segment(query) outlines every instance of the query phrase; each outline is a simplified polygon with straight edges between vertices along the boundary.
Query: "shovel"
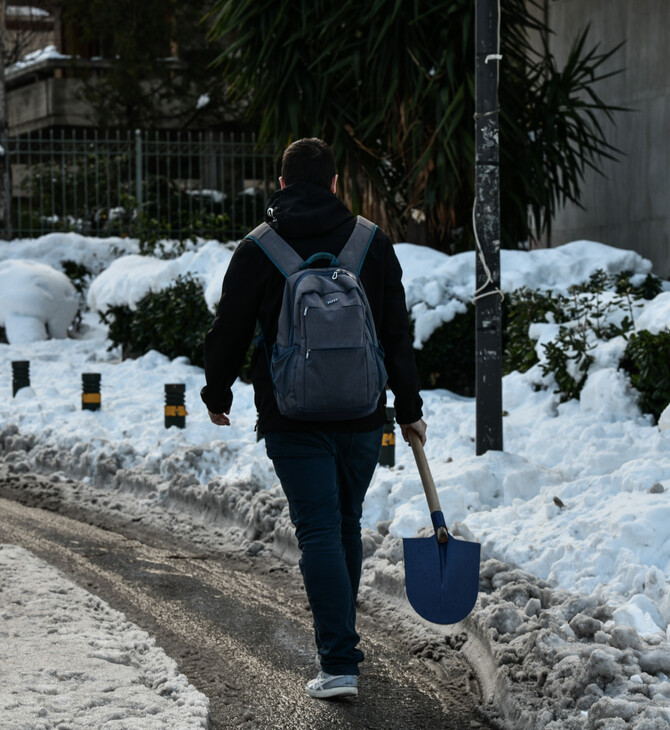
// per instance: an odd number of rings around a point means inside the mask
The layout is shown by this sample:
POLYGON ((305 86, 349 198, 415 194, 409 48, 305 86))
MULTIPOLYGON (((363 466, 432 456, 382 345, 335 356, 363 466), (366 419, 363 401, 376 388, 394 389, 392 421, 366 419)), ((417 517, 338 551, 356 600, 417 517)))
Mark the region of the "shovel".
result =
POLYGON ((479 584, 480 544, 455 538, 448 532, 433 480, 419 436, 409 429, 409 438, 428 503, 435 532, 434 536, 423 538, 403 538, 406 591, 410 604, 419 615, 428 621, 439 624, 452 624, 462 620, 470 613, 476 602, 479 584))

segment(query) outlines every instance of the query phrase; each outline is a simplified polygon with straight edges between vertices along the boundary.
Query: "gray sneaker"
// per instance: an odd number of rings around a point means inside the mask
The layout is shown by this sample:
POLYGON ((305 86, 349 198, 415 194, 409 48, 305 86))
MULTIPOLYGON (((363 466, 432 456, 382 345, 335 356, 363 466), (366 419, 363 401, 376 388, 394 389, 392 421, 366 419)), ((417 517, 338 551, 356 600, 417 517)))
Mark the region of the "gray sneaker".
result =
POLYGON ((306 689, 307 693, 310 697, 323 699, 340 696, 358 696, 358 691, 357 687, 358 679, 357 675, 331 675, 321 670, 316 678, 307 682, 306 689))

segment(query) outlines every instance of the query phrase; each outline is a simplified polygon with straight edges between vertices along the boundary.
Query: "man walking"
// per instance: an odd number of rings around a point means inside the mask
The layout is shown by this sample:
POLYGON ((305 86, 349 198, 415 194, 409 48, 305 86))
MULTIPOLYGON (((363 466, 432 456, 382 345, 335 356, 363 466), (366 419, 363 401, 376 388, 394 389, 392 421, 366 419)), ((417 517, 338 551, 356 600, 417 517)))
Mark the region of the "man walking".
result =
MULTIPOLYGON (((358 694, 359 663, 364 659, 356 629, 356 600, 361 572, 362 557, 360 523, 363 501, 378 460, 385 417, 385 392, 370 415, 342 420, 304 420, 281 415, 273 387, 269 355, 276 340, 286 278, 257 242, 247 237, 237 248, 224 278, 222 295, 214 323, 205 340, 205 384, 201 394, 214 424, 230 425, 231 391, 259 322, 265 342, 254 351, 250 368, 258 414, 257 428, 265 437, 266 449, 285 492, 301 553, 300 567, 312 613, 321 672, 306 685, 309 696, 323 698, 358 694)), ((337 176, 331 150, 321 139, 300 139, 284 151, 279 189, 269 200, 265 221, 304 261, 321 251, 338 257, 353 232, 357 220, 336 195, 337 176)), ((376 228, 359 273, 368 300, 378 339, 384 350, 388 384, 395 396, 396 416, 406 441, 411 428, 426 442, 418 379, 411 344, 400 266, 389 238, 376 228)))

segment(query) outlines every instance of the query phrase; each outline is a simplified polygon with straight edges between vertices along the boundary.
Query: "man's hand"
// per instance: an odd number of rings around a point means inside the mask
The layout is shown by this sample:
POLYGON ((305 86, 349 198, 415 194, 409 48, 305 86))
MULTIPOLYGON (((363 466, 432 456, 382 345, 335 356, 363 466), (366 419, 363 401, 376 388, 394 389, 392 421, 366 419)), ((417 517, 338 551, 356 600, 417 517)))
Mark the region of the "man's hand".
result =
POLYGON ((408 431, 411 430, 417 433, 423 446, 426 442, 426 433, 427 425, 423 419, 412 423, 403 425, 399 423, 404 441, 409 443, 408 431))
POLYGON ((230 426, 230 420, 227 416, 230 412, 230 408, 224 413, 216 414, 208 410, 208 414, 211 421, 213 424, 221 426, 230 426))

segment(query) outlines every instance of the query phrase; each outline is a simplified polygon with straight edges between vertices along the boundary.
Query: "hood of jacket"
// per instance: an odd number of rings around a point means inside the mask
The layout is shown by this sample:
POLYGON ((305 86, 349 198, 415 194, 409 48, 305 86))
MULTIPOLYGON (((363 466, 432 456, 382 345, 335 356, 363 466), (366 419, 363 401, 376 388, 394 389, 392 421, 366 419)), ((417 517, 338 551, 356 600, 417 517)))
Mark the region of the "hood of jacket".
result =
POLYGON ((347 221, 352 220, 352 214, 337 196, 324 187, 308 182, 296 182, 273 194, 268 202, 266 210, 266 222, 285 239, 296 239, 326 235, 347 221))

